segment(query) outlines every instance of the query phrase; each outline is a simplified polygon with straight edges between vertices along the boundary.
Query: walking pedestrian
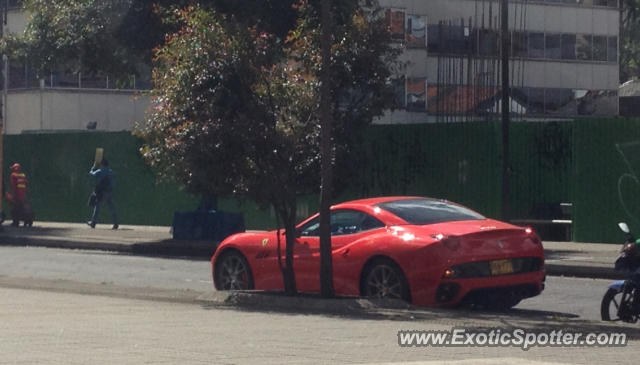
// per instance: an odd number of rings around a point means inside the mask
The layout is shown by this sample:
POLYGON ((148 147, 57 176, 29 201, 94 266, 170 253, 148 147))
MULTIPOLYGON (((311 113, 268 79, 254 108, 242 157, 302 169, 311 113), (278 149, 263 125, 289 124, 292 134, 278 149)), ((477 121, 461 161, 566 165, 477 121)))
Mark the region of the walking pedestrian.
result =
POLYGON ((91 228, 95 228, 98 218, 101 206, 103 202, 108 206, 111 214, 113 224, 112 229, 119 229, 117 214, 113 196, 113 189, 114 185, 113 172, 109 167, 109 163, 106 159, 102 159, 99 163, 93 165, 89 173, 95 180, 95 186, 94 190, 95 198, 95 204, 93 208, 93 213, 90 219, 87 223, 91 228))

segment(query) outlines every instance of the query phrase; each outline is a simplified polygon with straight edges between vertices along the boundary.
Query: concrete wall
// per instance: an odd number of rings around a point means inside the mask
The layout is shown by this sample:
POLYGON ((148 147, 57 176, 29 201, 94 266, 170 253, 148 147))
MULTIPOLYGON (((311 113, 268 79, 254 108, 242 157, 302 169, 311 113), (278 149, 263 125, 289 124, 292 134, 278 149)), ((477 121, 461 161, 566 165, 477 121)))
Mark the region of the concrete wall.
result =
POLYGON ((131 130, 136 121, 142 121, 149 104, 149 98, 139 93, 109 90, 63 89, 39 89, 35 90, 13 91, 8 92, 5 113, 5 134, 18 134, 26 131, 47 130, 85 130, 89 121, 97 121, 97 130, 106 131, 112 131, 131 130))
POLYGON ((20 9, 9 9, 7 13, 7 23, 4 27, 4 33, 19 33, 23 32, 26 27, 27 23, 27 14, 20 9))

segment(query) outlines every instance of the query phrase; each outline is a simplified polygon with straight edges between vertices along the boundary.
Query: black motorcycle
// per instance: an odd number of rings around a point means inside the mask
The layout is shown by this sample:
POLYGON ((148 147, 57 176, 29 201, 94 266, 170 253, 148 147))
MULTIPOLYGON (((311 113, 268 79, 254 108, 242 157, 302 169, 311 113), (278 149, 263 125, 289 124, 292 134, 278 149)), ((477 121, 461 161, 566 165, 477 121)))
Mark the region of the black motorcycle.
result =
MULTIPOLYGON (((616 281, 610 285, 601 302, 601 318, 605 321, 621 321, 631 323, 636 323, 640 318, 640 288, 630 279, 616 281)), ((640 255, 636 241, 627 224, 623 222, 618 224, 620 228, 626 235, 626 240, 621 250, 620 256, 616 261, 615 266, 615 270, 633 273, 640 267, 640 255)))

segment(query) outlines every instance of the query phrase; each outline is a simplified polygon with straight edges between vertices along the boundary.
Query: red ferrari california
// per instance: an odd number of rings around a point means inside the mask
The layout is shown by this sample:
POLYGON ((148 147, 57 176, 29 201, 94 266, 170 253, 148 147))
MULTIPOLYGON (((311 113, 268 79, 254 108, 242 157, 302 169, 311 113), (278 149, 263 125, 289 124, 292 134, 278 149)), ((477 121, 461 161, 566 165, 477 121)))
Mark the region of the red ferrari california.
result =
MULTIPOLYGON (((444 200, 419 197, 382 197, 345 202, 331 207, 331 220, 334 289, 337 295, 388 298, 400 298, 420 306, 452 306, 463 304, 497 308, 511 308, 524 298, 536 296, 543 290, 545 277, 543 248, 539 237, 530 229, 487 218, 463 206, 444 200)), ((229 237, 222 242, 211 260, 214 285, 219 290, 255 289, 262 290, 283 290, 283 281, 278 261, 277 231, 240 233, 229 237)), ((320 288, 319 218, 317 213, 298 225, 294 250, 294 267, 297 289, 304 292, 318 292, 320 288)), ((281 231, 281 256, 284 263, 285 233, 281 231)))

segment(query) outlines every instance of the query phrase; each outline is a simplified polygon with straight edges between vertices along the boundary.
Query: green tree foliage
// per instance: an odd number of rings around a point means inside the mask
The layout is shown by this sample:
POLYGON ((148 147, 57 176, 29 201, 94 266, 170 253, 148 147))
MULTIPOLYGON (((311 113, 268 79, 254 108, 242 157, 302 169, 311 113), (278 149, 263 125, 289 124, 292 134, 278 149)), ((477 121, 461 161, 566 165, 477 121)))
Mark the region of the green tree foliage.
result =
MULTIPOLYGON (((114 74, 134 74, 140 75, 150 68, 153 48, 163 45, 165 34, 175 31, 174 24, 161 21, 174 8, 181 8, 191 4, 193 0, 22 0, 23 7, 28 16, 27 28, 24 34, 6 34, 0 45, 2 52, 30 66, 41 74, 55 69, 74 72, 84 72, 114 74)), ((200 2, 204 6, 229 15, 246 24, 257 24, 258 28, 283 36, 295 25, 295 12, 291 6, 294 0, 206 0, 200 2)))
MULTIPOLYGON (((292 267, 292 257, 296 218, 296 195, 317 191, 319 178, 319 116, 320 28, 316 7, 303 0, 297 8, 301 15, 296 27, 285 40, 228 16, 194 6, 172 12, 179 30, 166 38, 166 43, 155 51, 154 85, 152 108, 143 130, 148 142, 142 152, 148 162, 168 177, 175 177, 194 193, 247 197, 265 206, 273 206, 285 229, 287 261, 283 267, 286 291, 295 292, 292 267)), ((368 19, 354 6, 349 14, 340 13, 344 21, 335 25, 331 64, 334 113, 333 143, 336 162, 344 156, 359 130, 390 105, 392 97, 389 86, 390 66, 394 64, 398 51, 391 46, 389 35, 380 16, 368 19)))
POLYGON ((56 68, 62 68, 66 70, 90 72, 114 72, 119 71, 132 72, 135 62, 130 54, 119 44, 114 36, 122 20, 122 15, 128 7, 125 1, 71 0, 24 0, 23 5, 29 19, 24 34, 9 34, 4 36, 1 43, 2 51, 14 59, 19 59, 40 72, 47 71, 56 68))

